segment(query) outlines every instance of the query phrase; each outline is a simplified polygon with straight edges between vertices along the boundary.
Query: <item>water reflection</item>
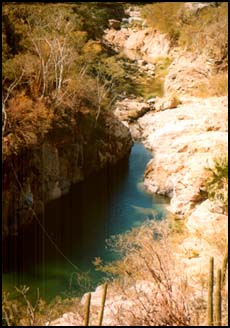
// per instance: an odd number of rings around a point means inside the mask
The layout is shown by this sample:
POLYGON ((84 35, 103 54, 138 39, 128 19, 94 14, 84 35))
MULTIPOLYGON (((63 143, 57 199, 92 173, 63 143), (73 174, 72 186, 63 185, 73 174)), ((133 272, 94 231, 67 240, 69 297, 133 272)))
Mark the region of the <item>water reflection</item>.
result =
MULTIPOLYGON (((159 219, 163 216, 165 199, 160 197, 154 198, 139 187, 147 163, 151 158, 151 154, 140 144, 135 144, 132 149, 131 154, 114 167, 105 169, 72 187, 69 193, 60 199, 53 201, 46 206, 42 221, 49 234, 66 256, 82 271, 87 271, 93 268, 92 263, 95 257, 100 257, 107 261, 112 259, 114 254, 106 250, 105 240, 112 235, 124 232, 135 226, 139 226, 147 219, 153 218, 159 219)), ((36 222, 17 236, 9 238, 5 241, 4 248, 3 273, 3 285, 22 284, 39 287, 43 297, 47 299, 51 298, 68 288, 70 276, 74 273, 74 269, 50 242, 36 222)), ((99 276, 94 272, 95 283, 99 276)))

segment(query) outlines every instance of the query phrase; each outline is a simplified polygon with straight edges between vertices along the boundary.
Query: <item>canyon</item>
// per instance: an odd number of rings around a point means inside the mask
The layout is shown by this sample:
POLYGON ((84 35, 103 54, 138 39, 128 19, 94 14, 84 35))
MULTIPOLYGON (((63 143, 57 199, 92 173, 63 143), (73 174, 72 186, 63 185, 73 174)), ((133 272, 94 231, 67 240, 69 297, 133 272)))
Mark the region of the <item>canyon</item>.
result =
MULTIPOLYGON (((146 27, 142 27, 139 31, 130 27, 112 28, 105 31, 104 41, 116 50, 123 53, 131 60, 136 60, 142 71, 149 65, 154 73, 154 67, 156 60, 159 56, 170 56, 172 60, 164 82, 164 96, 143 100, 135 97, 119 100, 115 107, 114 113, 123 124, 130 129, 133 140, 143 143, 146 148, 152 152, 154 158, 147 164, 144 180, 144 187, 152 194, 156 193, 170 197, 169 212, 186 227, 186 234, 174 244, 173 256, 177 262, 178 270, 186 275, 190 286, 195 291, 197 299, 207 297, 202 288, 202 283, 208 276, 208 265, 210 256, 214 256, 216 265, 220 267, 223 257, 223 246, 227 240, 228 217, 220 202, 208 199, 204 195, 206 181, 208 177, 207 168, 213 167, 215 159, 227 153, 228 141, 228 96, 202 98, 194 96, 192 91, 203 82, 208 80, 213 68, 211 59, 181 51, 177 48, 171 48, 166 36, 146 27)), ((124 295, 117 293, 112 287, 107 297, 105 309, 103 325, 129 325, 131 319, 130 314, 134 308, 138 307, 137 295, 134 291, 139 290, 139 295, 151 293, 151 282, 145 281, 137 281, 124 295)), ((73 313, 67 313, 62 317, 46 325, 64 326, 66 322, 70 325, 82 324, 82 318, 73 313)), ((100 307, 102 288, 100 285, 92 294, 92 305, 94 309, 91 323, 96 321, 95 311, 100 307)), ((138 8, 133 11, 129 11, 130 17, 139 19, 138 8)), ((80 301, 84 305, 86 296, 80 301)))
MULTIPOLYGON (((195 309, 202 312, 201 318, 196 318, 200 325, 206 325, 205 313, 207 297, 207 283, 210 257, 214 257, 215 268, 221 267, 227 243, 228 219, 227 210, 222 201, 208 197, 206 185, 217 160, 226 156, 228 151, 228 96, 204 94, 217 70, 217 63, 206 53, 189 51, 173 44, 167 35, 148 25, 146 19, 142 18, 140 6, 126 6, 126 17, 119 20, 111 18, 101 41, 96 41, 117 56, 115 60, 125 62, 127 80, 131 78, 142 91, 142 95, 124 91, 117 98, 112 110, 104 110, 100 112, 100 103, 97 108, 98 112, 81 109, 71 118, 63 117, 62 125, 56 122, 42 142, 17 154, 4 157, 3 170, 3 238, 20 235, 24 228, 34 224, 34 218, 41 218, 46 206, 68 195, 76 184, 85 182, 88 189, 90 179, 97 182, 93 189, 97 194, 97 184, 102 184, 100 172, 108 176, 112 167, 119 170, 133 166, 128 164, 119 169, 119 163, 131 154, 129 158, 138 161, 148 162, 144 172, 143 181, 137 181, 135 188, 126 177, 126 182, 130 189, 144 192, 149 200, 144 203, 147 207, 154 197, 165 197, 168 201, 163 204, 168 209, 164 221, 152 220, 161 227, 164 222, 170 227, 165 240, 153 226, 148 229, 139 222, 133 230, 142 242, 142 247, 147 250, 146 255, 151 263, 153 253, 157 252, 157 238, 162 248, 162 258, 159 262, 161 269, 169 263, 168 272, 163 271, 164 276, 162 295, 164 304, 164 293, 170 297, 168 302, 175 301, 176 312, 187 313, 186 303, 180 302, 185 297, 190 297, 195 309), (183 296, 181 285, 189 292, 183 296), (171 283, 170 288, 164 285, 165 281, 171 283), (93 176, 98 174, 98 179, 93 180, 93 176), (135 156, 131 157, 134 149, 135 156)), ((146 274, 146 266, 140 266, 134 280, 130 272, 128 255, 123 270, 131 280, 126 284, 126 276, 122 277, 120 286, 115 279, 109 282, 103 318, 103 326, 114 326, 147 325, 156 314, 152 315, 151 299, 159 296, 158 284, 151 275, 146 274)), ((46 321, 45 326, 81 326, 85 324, 83 315, 86 303, 87 293, 80 298, 71 298, 74 305, 61 316, 46 321)), ((91 304, 90 325, 96 325, 104 287, 100 284, 91 294, 91 304)), ((131 204, 132 209, 141 213, 148 219, 154 217, 154 209, 138 206, 131 204)), ((186 10, 196 12, 210 5, 185 3, 186 10)), ((112 192, 105 200, 119 201, 119 197, 112 198, 112 192)), ((128 201, 124 200, 119 206, 129 207, 128 201)), ((112 179, 105 182, 107 193, 111 192, 107 184, 112 179)), ((146 260, 144 254, 142 259, 151 273, 146 260)), ((228 287, 226 283, 223 290, 225 296, 228 287)), ((187 321, 180 320, 183 325, 190 325, 187 321)), ((82 202, 92 198, 83 197, 82 202)), ((132 168, 132 174, 139 171, 132 168)), ((120 180, 118 190, 122 191, 120 180)), ((77 219, 74 214, 70 221, 77 219)), ((116 220, 115 210, 112 218, 116 220)), ((59 215, 57 221, 63 220, 59 215)), ((120 214, 125 214, 118 208, 120 214)), ((138 269, 138 256, 136 260, 138 269)))

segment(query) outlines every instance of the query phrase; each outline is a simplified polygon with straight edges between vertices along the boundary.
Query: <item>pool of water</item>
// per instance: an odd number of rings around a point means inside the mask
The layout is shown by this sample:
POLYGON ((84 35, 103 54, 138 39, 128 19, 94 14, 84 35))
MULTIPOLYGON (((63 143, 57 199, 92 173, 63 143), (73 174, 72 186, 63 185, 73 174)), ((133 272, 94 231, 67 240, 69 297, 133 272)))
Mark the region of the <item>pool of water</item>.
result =
MULTIPOLYGON (((112 235, 123 233, 136 226, 140 226, 146 219, 161 219, 165 212, 166 199, 158 196, 154 197, 143 190, 142 185, 143 176, 146 165, 152 156, 141 144, 135 144, 132 148, 130 155, 113 167, 105 169, 100 172, 73 186, 68 194, 57 200, 50 202, 46 207, 41 221, 49 235, 63 253, 59 252, 50 241, 36 222, 28 227, 17 236, 8 238, 3 245, 3 288, 11 289, 16 285, 29 285, 33 291, 39 288, 41 296, 48 301, 57 295, 64 294, 70 290, 77 292, 79 286, 75 279, 78 273, 89 272, 91 279, 95 285, 99 283, 102 275, 94 270, 92 263, 96 256, 110 262, 116 255, 107 249, 106 240, 112 235), (67 261, 63 254, 78 268, 77 270, 67 261)), ((81 286, 87 289, 88 285, 84 286, 85 280, 81 278, 81 286)))

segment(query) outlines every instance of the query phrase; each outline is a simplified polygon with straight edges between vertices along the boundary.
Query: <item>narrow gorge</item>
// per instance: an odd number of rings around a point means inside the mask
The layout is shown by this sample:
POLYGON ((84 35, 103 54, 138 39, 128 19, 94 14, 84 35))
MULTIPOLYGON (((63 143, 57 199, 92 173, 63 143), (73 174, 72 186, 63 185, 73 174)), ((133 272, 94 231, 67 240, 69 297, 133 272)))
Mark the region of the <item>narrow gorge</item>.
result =
MULTIPOLYGON (((109 12, 103 32, 93 41, 89 40, 79 53, 84 55, 88 61, 84 67, 81 61, 77 64, 94 73, 94 83, 87 77, 84 83, 89 83, 87 91, 83 91, 76 81, 72 84, 80 89, 72 98, 65 100, 64 94, 72 91, 72 85, 67 82, 68 88, 63 87, 63 102, 54 108, 52 125, 43 136, 31 145, 18 151, 12 147, 20 140, 20 134, 13 139, 12 126, 18 127, 13 119, 3 139, 3 245, 3 286, 12 290, 13 284, 29 284, 34 290, 39 287, 42 296, 49 302, 61 292, 64 300, 72 300, 66 305, 62 304, 60 312, 42 320, 42 325, 59 326, 83 326, 85 318, 84 314, 88 291, 91 296, 90 325, 97 325, 103 290, 102 281, 108 281, 108 289, 102 322, 104 326, 155 325, 206 325, 209 266, 210 257, 214 258, 216 268, 221 268, 227 247, 228 214, 227 201, 227 178, 224 174, 216 183, 218 190, 211 189, 212 174, 219 179, 219 168, 225 172, 228 147, 228 99, 225 82, 227 69, 224 45, 216 41, 211 51, 201 51, 198 37, 195 51, 186 44, 189 33, 186 28, 200 20, 204 24, 220 23, 219 17, 225 17, 225 3, 185 3, 171 7, 169 3, 127 4, 121 9, 109 12), (151 11, 157 15, 159 6, 161 16, 165 5, 163 21, 169 17, 168 26, 173 23, 174 29, 168 33, 162 28, 152 22, 151 11), (172 20, 177 16, 182 28, 172 20), (75 107, 72 111, 72 102, 79 98, 75 107), (106 240, 114 247, 106 249, 106 240), (167 302, 174 304, 168 311, 167 302), (101 55, 101 49, 106 49, 106 55, 101 55), (87 92, 92 94, 86 100, 87 92), (151 299, 158 300, 156 304, 151 299)), ((227 283, 222 290, 223 324, 227 323, 227 283)), ((8 116, 12 115, 12 104, 8 101, 8 116)), ((27 95, 19 95, 19 100, 26 102, 27 95)), ((36 49, 44 50, 38 41, 36 49)), ((225 26, 221 26, 221 33, 225 34, 225 26)), ((78 38, 85 37, 80 31, 78 38)), ((76 79, 81 78, 82 69, 76 79)), ((213 31, 212 38, 217 38, 213 31)), ((28 128, 28 139, 31 132, 28 128)), ((207 33, 201 29, 199 33, 207 33)))

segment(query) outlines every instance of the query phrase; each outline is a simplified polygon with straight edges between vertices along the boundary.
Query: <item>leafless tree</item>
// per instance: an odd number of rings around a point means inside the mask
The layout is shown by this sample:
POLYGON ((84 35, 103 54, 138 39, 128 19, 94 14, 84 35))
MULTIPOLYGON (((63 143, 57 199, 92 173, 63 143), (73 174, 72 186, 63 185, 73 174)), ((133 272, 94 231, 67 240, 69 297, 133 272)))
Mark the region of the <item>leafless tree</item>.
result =
MULTIPOLYGON (((3 90, 2 99, 2 112, 3 116, 2 129, 2 139, 4 136, 5 130, 7 122, 7 117, 6 104, 9 98, 13 91, 19 84, 22 79, 22 78, 24 74, 24 70, 23 69, 21 75, 12 82, 7 88, 5 92, 3 90)), ((4 81, 3 82, 4 84, 4 81)))

